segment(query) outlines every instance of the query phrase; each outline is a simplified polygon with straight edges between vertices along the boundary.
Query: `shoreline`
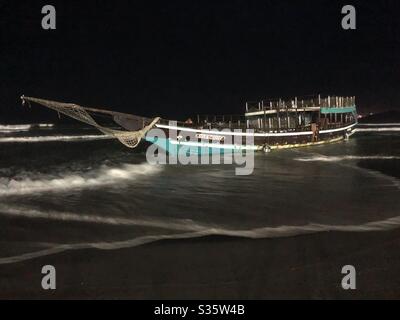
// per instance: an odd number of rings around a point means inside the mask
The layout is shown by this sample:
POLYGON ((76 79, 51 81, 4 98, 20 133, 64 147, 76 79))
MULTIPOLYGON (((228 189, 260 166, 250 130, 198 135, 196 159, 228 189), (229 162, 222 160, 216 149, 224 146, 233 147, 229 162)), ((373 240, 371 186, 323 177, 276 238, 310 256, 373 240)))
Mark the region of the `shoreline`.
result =
POLYGON ((18 263, 0 266, 0 279, 8 279, 0 284, 0 299, 210 299, 400 299, 400 293, 400 249, 400 228, 389 231, 368 232, 362 233, 340 232, 326 232, 282 238, 266 239, 251 239, 215 236, 181 240, 165 240, 131 248, 112 250, 89 250, 69 251, 18 263), (47 264, 54 265, 57 271, 57 289, 53 291, 46 291, 41 288, 41 267, 47 264), (357 290, 342 290, 341 285, 341 268, 348 264, 354 265, 357 272, 357 290))

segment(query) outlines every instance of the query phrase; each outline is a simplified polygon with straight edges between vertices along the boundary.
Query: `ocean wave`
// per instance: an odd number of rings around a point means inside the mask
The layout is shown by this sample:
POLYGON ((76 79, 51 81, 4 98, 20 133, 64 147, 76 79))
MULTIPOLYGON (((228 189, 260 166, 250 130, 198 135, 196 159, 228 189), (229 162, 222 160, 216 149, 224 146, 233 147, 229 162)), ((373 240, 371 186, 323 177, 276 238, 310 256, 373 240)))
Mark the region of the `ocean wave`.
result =
POLYGON ((384 128, 358 128, 354 129, 354 132, 396 132, 400 131, 400 127, 386 127, 384 128))
POLYGON ((399 156, 388 156, 382 155, 360 156, 347 155, 337 156, 328 156, 317 154, 319 155, 315 155, 308 157, 301 157, 293 159, 297 161, 308 162, 320 161, 325 162, 336 162, 348 160, 399 160, 400 158, 399 156))
POLYGON ((124 181, 128 181, 137 177, 155 174, 161 170, 161 166, 153 165, 146 163, 140 164, 124 164, 118 167, 113 167, 103 166, 99 169, 90 171, 85 173, 65 172, 55 175, 50 175, 30 173, 21 174, 12 178, 8 178, 0 177, 0 196, 22 195, 40 193, 49 191, 54 192, 75 189, 96 187, 106 185, 110 185, 124 181))
POLYGON ((395 188, 400 189, 400 182, 397 178, 383 173, 376 170, 369 169, 358 166, 351 162, 347 162, 344 160, 399 160, 400 158, 399 156, 378 155, 362 156, 349 155, 335 156, 328 156, 317 153, 308 153, 296 151, 295 152, 299 154, 308 155, 305 157, 294 158, 295 161, 309 162, 318 161, 331 163, 335 163, 337 165, 353 169, 359 171, 363 173, 380 179, 388 181, 391 183, 390 186, 395 188))
POLYGON ((97 140, 112 139, 111 137, 104 135, 74 135, 70 136, 66 135, 62 135, 58 136, 44 136, 22 137, 0 137, 0 143, 33 143, 44 142, 65 141, 72 141, 97 140))
POLYGON ((0 133, 12 133, 24 131, 28 131, 31 129, 36 127, 41 128, 51 128, 55 125, 53 124, 44 123, 40 123, 38 124, 27 124, 7 125, 0 125, 0 133))
POLYGON ((28 130, 30 129, 32 125, 28 124, 22 124, 18 125, 0 125, 0 130, 13 130, 17 131, 22 130, 28 130))
POLYGON ((0 125, 0 133, 12 133, 29 131, 31 127, 31 125, 0 125))
POLYGON ((89 242, 70 244, 56 244, 46 249, 14 256, 0 258, 0 264, 7 264, 19 262, 71 250, 89 249, 112 250, 135 247, 157 241, 165 240, 190 239, 208 236, 225 236, 255 239, 291 237, 308 234, 336 231, 337 232, 360 232, 383 231, 392 230, 400 227, 400 216, 396 216, 388 219, 361 224, 353 225, 341 225, 311 224, 300 226, 290 226, 268 227, 257 228, 248 230, 232 230, 221 228, 209 228, 205 227, 195 231, 173 234, 149 235, 136 237, 128 240, 109 242, 89 242))
POLYGON ((378 127, 382 126, 380 127, 391 126, 400 126, 400 123, 358 123, 357 126, 371 126, 378 127))
POLYGON ((53 210, 44 211, 23 207, 17 207, 5 205, 0 205, 0 214, 10 216, 37 219, 44 219, 68 222, 78 222, 94 224, 100 224, 118 226, 139 226, 152 227, 171 230, 182 231, 195 231, 204 230, 210 227, 204 224, 195 223, 192 219, 165 219, 163 220, 159 219, 129 218, 104 216, 81 214, 67 212, 51 211, 53 210))

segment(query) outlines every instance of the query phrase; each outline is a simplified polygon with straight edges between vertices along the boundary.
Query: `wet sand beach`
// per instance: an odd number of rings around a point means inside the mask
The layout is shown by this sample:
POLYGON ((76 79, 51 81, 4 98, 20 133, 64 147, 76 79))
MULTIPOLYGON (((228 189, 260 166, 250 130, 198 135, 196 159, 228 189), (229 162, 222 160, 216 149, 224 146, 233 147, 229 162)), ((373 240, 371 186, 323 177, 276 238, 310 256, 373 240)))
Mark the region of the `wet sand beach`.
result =
POLYGON ((108 251, 95 249, 67 252, 18 263, 0 266, 0 298, 7 299, 19 298, 30 299, 186 299, 386 299, 400 299, 400 230, 393 231, 356 233, 336 232, 328 232, 284 238, 256 240, 226 237, 209 237, 187 240, 162 241, 134 248, 108 251), (46 264, 55 265, 57 272, 57 289, 53 291, 46 291, 41 288, 41 267, 46 264), (341 288, 341 268, 348 264, 354 265, 357 271, 356 290, 345 290, 341 288))

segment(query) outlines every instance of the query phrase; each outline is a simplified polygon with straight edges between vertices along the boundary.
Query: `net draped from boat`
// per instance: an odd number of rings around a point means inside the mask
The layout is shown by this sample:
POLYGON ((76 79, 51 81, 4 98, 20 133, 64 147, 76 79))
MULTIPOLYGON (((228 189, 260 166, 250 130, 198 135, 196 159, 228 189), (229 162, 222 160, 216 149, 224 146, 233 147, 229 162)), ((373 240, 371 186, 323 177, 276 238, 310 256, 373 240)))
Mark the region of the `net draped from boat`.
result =
MULTIPOLYGON (((93 126, 106 135, 117 139, 124 145, 130 148, 135 148, 145 136, 146 134, 161 118, 157 117, 152 120, 147 118, 99 109, 86 108, 76 104, 70 103, 65 103, 37 98, 21 96, 23 104, 26 102, 33 102, 39 104, 84 123, 93 126), (113 116, 113 119, 124 117, 127 119, 131 119, 136 120, 136 126, 140 120, 142 123, 142 128, 134 131, 128 130, 119 130, 108 128, 97 123, 89 113, 90 112, 106 113, 113 116), (150 124, 145 125, 150 120, 150 124)), ((120 120, 115 122, 119 124, 120 120)))

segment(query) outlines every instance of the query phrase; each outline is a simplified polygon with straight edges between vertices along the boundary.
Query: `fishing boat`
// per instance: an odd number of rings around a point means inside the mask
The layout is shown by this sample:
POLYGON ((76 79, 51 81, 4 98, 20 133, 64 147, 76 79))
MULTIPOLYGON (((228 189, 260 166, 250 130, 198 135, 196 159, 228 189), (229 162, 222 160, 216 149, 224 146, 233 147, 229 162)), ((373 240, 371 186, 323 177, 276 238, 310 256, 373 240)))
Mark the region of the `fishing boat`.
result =
POLYGON ((77 104, 60 102, 24 96, 21 97, 23 104, 35 103, 46 107, 97 128, 104 134, 115 138, 129 148, 136 148, 142 140, 154 144, 170 153, 178 153, 183 150, 188 153, 199 154, 223 152, 242 152, 246 150, 268 152, 272 150, 324 144, 347 139, 352 135, 357 124, 357 115, 355 97, 325 96, 318 95, 312 97, 302 98, 265 100, 246 103, 244 115, 198 115, 185 121, 171 121, 158 117, 150 118, 97 108, 83 107, 77 104), (99 119, 106 117, 113 122, 112 126, 103 124, 99 119))

